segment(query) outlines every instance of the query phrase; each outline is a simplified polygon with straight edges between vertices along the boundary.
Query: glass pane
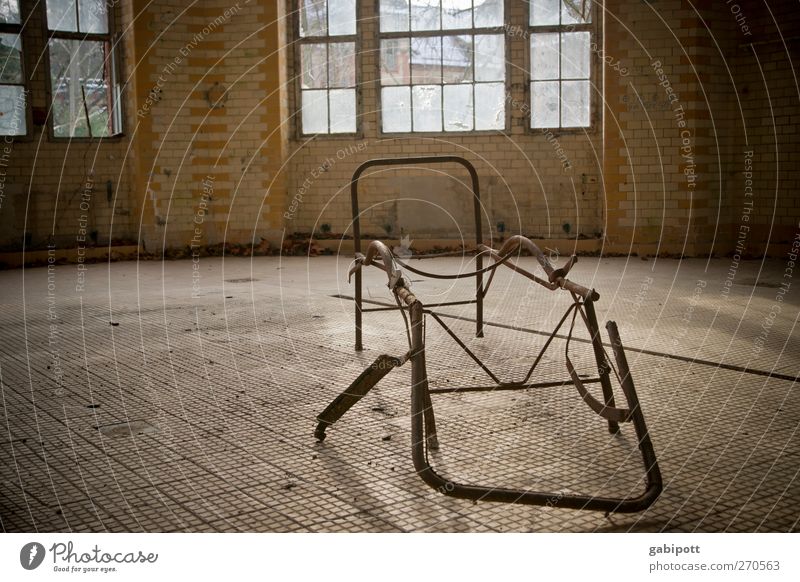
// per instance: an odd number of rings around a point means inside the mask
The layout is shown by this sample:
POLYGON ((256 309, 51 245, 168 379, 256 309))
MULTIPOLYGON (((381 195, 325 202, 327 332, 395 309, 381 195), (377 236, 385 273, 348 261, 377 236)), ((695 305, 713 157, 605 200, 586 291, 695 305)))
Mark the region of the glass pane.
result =
POLYGON ((330 36, 341 35, 352 35, 356 33, 356 0, 333 0, 329 5, 328 24, 330 36))
POLYGON ((441 45, 442 37, 423 37, 411 39, 411 61, 413 84, 440 83, 442 78, 441 73, 441 45))
POLYGON ((561 125, 564 127, 588 127, 590 124, 590 85, 589 81, 562 81, 561 125))
POLYGON ((46 0, 47 12, 47 22, 49 30, 57 30, 77 32, 76 0, 46 0))
POLYGON ((103 42, 59 39, 51 39, 49 43, 50 69, 52 93, 53 129, 55 137, 90 137, 89 128, 87 124, 87 109, 94 137, 108 135, 109 116, 111 99, 111 90, 105 78, 105 47, 103 42))
POLYGON ((305 134, 328 133, 328 111, 327 90, 309 90, 307 91, 302 91, 302 132, 305 134))
POLYGON ((0 23, 18 24, 21 22, 20 17, 20 13, 19 0, 0 0, 0 23))
POLYGON ((561 0, 530 0, 530 26, 555 25, 559 25, 559 13, 561 0))
POLYGON ((355 87, 356 83, 355 43, 350 42, 346 43, 329 43, 329 87, 355 87))
POLYGON ((356 130, 356 93, 355 89, 339 89, 330 91, 330 129, 331 133, 354 133, 356 130))
POLYGON ((409 31, 409 0, 381 0, 380 5, 380 32, 388 32, 409 31))
POLYGON ((87 104, 90 114, 91 132, 91 136, 96 137, 106 137, 112 134, 109 124, 111 106, 109 89, 104 85, 88 84, 84 89, 87 104))
POLYGON ((442 44, 442 50, 443 54, 442 63, 443 83, 457 83, 468 82, 472 80, 472 36, 468 35, 457 36, 453 35, 443 37, 442 44))
POLYGON ((559 78, 559 33, 531 34, 531 76, 533 80, 546 80, 559 78))
POLYGON ((503 35, 475 35, 475 77, 476 81, 501 81, 505 79, 505 45, 503 35))
POLYGON ((321 43, 301 45, 302 78, 301 83, 302 88, 323 88, 327 87, 327 62, 326 45, 321 43))
POLYGON ((416 31, 423 30, 436 30, 440 28, 440 0, 411 0, 411 13, 410 17, 411 23, 411 29, 416 31))
POLYGON ((0 135, 12 136, 15 135, 25 135, 27 131, 26 127, 26 105, 24 89, 22 86, 0 86, 0 135))
POLYGON ((590 32, 576 32, 574 33, 562 33, 561 38, 561 79, 588 79, 590 76, 589 66, 590 58, 590 32))
POLYGON ((410 87, 384 87, 381 93, 382 123, 382 130, 387 133, 396 132, 410 132, 411 128, 410 87))
POLYGON ((505 128, 505 106, 506 100, 505 87, 504 83, 492 83, 488 84, 475 84, 475 101, 476 105, 475 120, 475 130, 501 130, 505 128))
POLYGON ((547 81, 545 82, 535 82, 531 84, 531 127, 536 128, 553 128, 559 126, 559 81, 547 81))
POLYGON ((473 129, 473 87, 470 85, 446 85, 443 93, 444 101, 444 127, 446 131, 468 131, 473 129))
POLYGON ((442 28, 447 29, 468 28, 472 28, 472 0, 442 0, 442 28))
POLYGON ((561 21, 562 24, 591 23, 591 0, 562 0, 561 21))
POLYGON ((392 39, 381 41, 381 81, 383 85, 409 85, 411 82, 410 71, 410 44, 409 39, 392 39))
POLYGON ((437 85, 433 86, 428 85, 426 86, 416 86, 412 87, 412 97, 413 129, 415 132, 438 131, 442 131, 441 91, 442 87, 437 85))
POLYGON ((79 8, 78 12, 80 21, 79 26, 81 32, 96 33, 108 33, 108 22, 107 3, 110 0, 79 0, 79 8))
POLYGON ((502 26, 504 22, 503 0, 475 0, 474 5, 474 15, 475 27, 493 27, 502 26))
POLYGON ((21 41, 18 34, 1 33, 0 36, 0 83, 8 83, 23 84, 21 41))
POLYGON ((301 0, 300 13, 300 36, 323 36, 327 34, 327 18, 326 1, 322 0, 301 0))

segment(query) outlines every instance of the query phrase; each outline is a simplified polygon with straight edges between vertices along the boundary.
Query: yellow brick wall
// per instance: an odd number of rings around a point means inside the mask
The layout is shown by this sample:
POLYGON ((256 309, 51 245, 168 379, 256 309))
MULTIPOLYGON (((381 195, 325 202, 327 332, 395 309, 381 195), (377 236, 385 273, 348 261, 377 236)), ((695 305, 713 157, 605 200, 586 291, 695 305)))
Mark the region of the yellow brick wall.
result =
POLYGON ((137 41, 137 100, 139 104, 137 142, 138 161, 137 196, 141 211, 142 239, 148 250, 223 243, 260 244, 261 238, 278 239, 280 204, 286 193, 280 172, 283 136, 279 121, 285 114, 280 79, 283 62, 279 45, 281 21, 278 4, 243 0, 208 0, 189 5, 179 0, 137 1, 136 37, 137 41), (218 107, 210 107, 209 94, 212 100, 223 95, 218 107))
MULTIPOLYGON (((89 233, 96 232, 98 244, 107 244, 108 240, 124 241, 136 237, 132 228, 134 209, 130 201, 133 187, 125 170, 125 161, 130 143, 129 137, 90 141, 84 140, 50 140, 45 125, 33 125, 30 138, 5 141, 3 194, 0 206, 0 248, 19 249, 27 237, 27 248, 42 248, 51 241, 60 247, 75 248, 81 227, 89 233), (81 221, 82 215, 86 215, 85 227, 81 221)), ((48 72, 44 56, 45 48, 43 2, 22 1, 22 20, 26 23, 23 33, 23 53, 30 101, 37 120, 48 114, 47 81, 48 72)), ((115 18, 121 30, 131 21, 130 6, 116 3, 115 18)), ((130 70, 126 42, 118 46, 123 67, 121 77, 125 78, 130 70)), ((127 114, 126 132, 129 131, 131 101, 127 100, 123 111, 127 114)))
MULTIPOLYGON (((373 158, 424 155, 460 155, 472 162, 478 170, 486 214, 483 222, 493 229, 502 221, 508 232, 551 238, 565 236, 564 224, 569 224, 570 233, 593 237, 602 230, 602 200, 599 180, 602 166, 601 125, 598 115, 591 129, 554 132, 571 165, 566 170, 553 145, 541 131, 528 129, 525 64, 529 48, 527 2, 511 1, 506 3, 506 42, 509 61, 516 66, 507 66, 507 85, 511 88, 505 104, 511 123, 506 132, 492 134, 382 135, 379 126, 379 45, 377 34, 376 1, 360 1, 360 31, 358 52, 360 103, 360 137, 354 140, 323 136, 310 140, 299 137, 297 116, 291 120, 288 207, 299 193, 303 197, 284 224, 288 233, 318 231, 322 224, 329 224, 333 233, 347 232, 351 219, 349 180, 356 167, 365 160, 373 158), (353 143, 361 145, 351 154, 353 143)), ((436 193, 421 191, 426 182, 419 176, 438 176, 432 171, 407 170, 364 180, 362 201, 363 215, 362 232, 386 237, 388 224, 395 236, 401 227, 413 238, 423 238, 431 233, 415 230, 413 222, 401 225, 396 218, 398 198, 413 197, 436 201, 436 193)), ((469 231, 471 215, 466 211, 463 216, 455 217, 450 232, 454 238, 469 231), (455 223, 469 215, 468 223, 455 223)), ((291 97, 294 101, 299 69, 290 67, 291 97)), ((441 168, 460 179, 469 180, 465 172, 456 168, 441 168)), ((430 189, 448 188, 447 180, 430 180, 430 189)), ((468 192, 451 185, 465 200, 469 205, 468 192)), ((593 67, 597 69, 598 57, 593 54, 593 67)), ((434 205, 430 212, 439 212, 434 205)))
MULTIPOLYGON (((99 243, 138 241, 149 251, 216 243, 258 244, 263 237, 278 245, 284 233, 319 231, 324 223, 334 232, 347 232, 350 222, 349 179, 355 167, 368 158, 442 154, 464 155, 478 167, 485 206, 485 225, 544 238, 563 238, 568 223, 571 236, 599 237, 605 253, 724 255, 743 245, 754 256, 795 238, 800 218, 800 160, 797 73, 789 63, 797 61, 800 14, 789 1, 770 3, 769 9, 752 0, 697 5, 686 1, 635 2, 608 0, 597 10, 596 26, 604 31, 602 49, 593 53, 598 105, 591 130, 555 134, 572 166, 566 170, 546 135, 526 128, 527 2, 507 0, 508 99, 509 127, 505 133, 392 136, 379 133, 376 1, 362 0, 359 57, 360 136, 301 139, 297 131, 292 1, 128 0, 115 3, 124 88, 125 136, 117 139, 67 142, 50 140, 43 126, 35 126, 32 139, 14 141, 7 153, 0 214, 0 248, 20 248, 27 232, 28 247, 41 247, 53 238, 60 247, 75 247, 86 181, 91 176, 89 231, 96 231, 99 243), (227 90, 224 108, 210 108, 206 94, 213 88, 227 90), (752 161, 752 185, 745 173, 752 161)), ((363 231, 385 237, 405 227, 393 201, 400 197, 434 198, 445 190, 468 203, 463 187, 428 171, 416 170, 368 176, 362 185, 363 231)), ((41 4, 25 0, 22 9, 28 20, 23 38, 32 104, 37 111, 47 111, 41 4)), ((452 233, 469 235, 471 220, 454 217, 452 233)), ((415 239, 438 233, 413 231, 413 220, 406 232, 415 239)), ((461 178, 457 168, 442 168, 461 178)))

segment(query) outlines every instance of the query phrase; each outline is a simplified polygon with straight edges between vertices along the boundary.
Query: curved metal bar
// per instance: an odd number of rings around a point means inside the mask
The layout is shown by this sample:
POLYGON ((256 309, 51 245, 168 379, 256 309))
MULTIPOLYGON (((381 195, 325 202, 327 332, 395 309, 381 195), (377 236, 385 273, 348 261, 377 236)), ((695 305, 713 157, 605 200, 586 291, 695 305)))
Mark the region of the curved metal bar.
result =
POLYGON ((413 273, 423 276, 435 279, 447 279, 447 280, 468 278, 492 271, 510 259, 513 255, 507 255, 502 257, 494 263, 486 267, 479 270, 463 273, 444 275, 423 271, 410 266, 410 265, 395 256, 396 262, 413 273))
MULTIPOLYGON (((412 457, 416 472, 427 485, 448 496, 476 501, 487 501, 550 506, 586 510, 625 513, 642 511, 651 505, 662 492, 661 477, 646 427, 637 403, 629 402, 646 470, 646 486, 644 492, 634 497, 617 498, 535 491, 463 484, 456 482, 437 473, 428 460, 427 447, 427 437, 425 433, 427 377, 423 359, 414 355, 424 353, 424 338, 422 334, 422 319, 424 310, 420 302, 411 307, 412 331, 412 408, 411 412, 412 448, 412 457)), ((609 330, 616 353, 617 345, 622 349, 617 336, 609 325, 609 330)), ((621 368, 627 369, 626 362, 618 362, 621 368)), ((635 399, 635 392, 630 384, 631 392, 635 399)))
POLYGON ((547 257, 535 243, 528 238, 521 235, 513 235, 506 240, 497 252, 502 255, 513 251, 520 247, 524 248, 530 252, 537 260, 547 275, 551 282, 554 282, 552 277, 555 269, 547 257))
POLYGON ((373 265, 377 266, 386 272, 389 278, 388 287, 393 290, 398 284, 402 277, 402 273, 396 266, 393 254, 386 244, 378 240, 374 240, 370 244, 365 255, 357 256, 357 261, 365 266, 373 265), (381 264, 373 261, 378 255, 381 259, 381 264))
MULTIPOLYGON (((593 289, 589 289, 566 278, 566 274, 577 261, 577 257, 572 255, 565 267, 558 269, 554 268, 547 257, 535 243, 528 238, 521 235, 514 235, 505 241, 500 250, 489 249, 500 254, 506 254, 520 247, 524 248, 530 252, 538 261, 547 275, 550 282, 562 288, 575 293, 585 299, 590 300, 595 300, 599 299, 599 294, 593 289)), ((512 267, 512 263, 509 263, 509 267, 513 268, 517 266, 512 267)))
MULTIPOLYGON (((434 164, 455 163, 464 167, 469 173, 472 186, 476 247, 482 243, 482 212, 479 177, 475 168, 468 160, 458 156, 421 156, 402 158, 383 158, 368 160, 357 167, 351 179, 351 204, 354 250, 356 254, 361 252, 360 212, 358 197, 358 186, 360 177, 368 169, 381 166, 410 166, 424 164, 434 164)), ((362 305, 363 301, 362 278, 361 270, 356 270, 355 275, 355 351, 363 351, 362 327, 363 311, 362 305)), ((476 337, 483 337, 483 295, 482 272, 476 273, 476 337)), ((483 255, 477 255, 476 265, 479 272, 483 267, 483 255)))

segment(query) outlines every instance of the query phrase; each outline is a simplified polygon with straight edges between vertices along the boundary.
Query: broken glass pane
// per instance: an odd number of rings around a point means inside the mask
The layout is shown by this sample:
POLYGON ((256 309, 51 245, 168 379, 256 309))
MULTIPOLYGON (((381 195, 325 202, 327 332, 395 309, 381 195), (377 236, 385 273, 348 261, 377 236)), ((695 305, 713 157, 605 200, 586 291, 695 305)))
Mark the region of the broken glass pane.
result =
POLYGON ((530 39, 531 55, 531 78, 534 80, 547 80, 559 78, 559 33, 542 33, 540 34, 532 34, 530 39))
POLYGON ((561 33, 561 79, 589 79, 590 46, 590 32, 561 33))
POLYGON ((0 23, 17 24, 21 23, 20 16, 20 11, 19 0, 0 0, 0 23))
POLYGON ((409 0, 381 0, 380 5, 380 32, 396 32, 409 30, 409 0))
POLYGON ((356 0, 334 0, 329 3, 328 23, 329 31, 329 35, 333 36, 340 35, 354 35, 356 32, 356 0))
POLYGON ((330 129, 331 133, 354 133, 356 130, 356 93, 355 89, 339 89, 330 91, 330 129))
POLYGON ((306 37, 309 36, 325 36, 327 33, 327 2, 324 0, 301 0, 300 13, 300 36, 306 37))
POLYGON ((382 121, 382 130, 387 133, 398 132, 411 132, 411 94, 410 87, 383 87, 381 95, 382 121))
POLYGON ((442 29, 472 28, 472 0, 442 0, 442 29))
POLYGON ((107 0, 79 0, 79 8, 78 12, 80 21, 79 28, 80 32, 96 33, 100 33, 104 34, 108 32, 108 25, 107 0))
POLYGON ((49 30, 57 30, 78 32, 75 4, 77 0, 46 0, 47 16, 47 22, 49 30))
POLYGON ((561 21, 562 24, 582 24, 591 22, 591 0, 562 0, 561 21))
POLYGON ((414 131, 426 132, 442 130, 441 91, 441 86, 437 85, 412 86, 412 97, 413 127, 414 131))
POLYGON ((475 77, 476 81, 501 81, 505 79, 505 44, 503 35, 476 35, 474 40, 475 46, 475 77))
POLYGON ((441 83, 441 45, 442 37, 420 37, 411 39, 411 60, 412 78, 414 84, 441 83))
POLYGON ((428 30, 436 30, 440 28, 440 0, 411 0, 411 13, 410 17, 411 23, 411 30, 417 31, 428 30))
POLYGON ((444 97, 444 127, 446 131, 468 131, 473 129, 473 87, 469 84, 465 85, 448 85, 444 86, 443 99, 444 97))
POLYGON ((564 81, 561 85, 561 125, 564 127, 588 127, 590 124, 590 86, 589 81, 564 81))
POLYGON ((410 84, 410 46, 409 39, 390 39, 381 41, 381 81, 383 85, 406 85, 410 84))
POLYGON ((501 130, 505 128, 505 108, 506 96, 504 83, 483 83, 475 85, 475 130, 501 130))
POLYGON ((495 27, 502 26, 504 22, 503 0, 474 0, 474 26, 479 28, 482 27, 495 27))
POLYGON ((105 78, 105 43, 101 41, 51 39, 49 43, 50 69, 52 96, 53 131, 56 137, 86 137, 104 135, 108 127, 109 104, 111 100, 110 87, 105 78), (87 123, 87 112, 93 131, 99 132, 90 134, 87 123))
POLYGON ((17 135, 25 135, 27 132, 26 119, 26 105, 24 87, 20 86, 0 86, 0 135, 12 136, 17 135))
POLYGON ((531 82, 531 128, 554 128, 559 126, 559 81, 531 82))
POLYGON ((559 13, 561 0, 530 0, 530 26, 559 25, 559 13))
POLYGON ((355 43, 350 42, 346 43, 329 43, 329 68, 328 87, 355 87, 356 81, 355 43))
POLYGON ((472 36, 468 35, 450 36, 444 36, 442 42, 442 70, 444 83, 460 83, 472 81, 472 36))
POLYGON ((328 133, 328 103, 326 90, 308 90, 302 92, 302 132, 305 134, 328 133))
POLYGON ((23 84, 21 41, 18 34, 0 33, 0 83, 23 84))
POLYGON ((327 71, 327 60, 326 45, 322 43, 302 44, 301 47, 302 75, 301 88, 324 88, 328 86, 327 71))

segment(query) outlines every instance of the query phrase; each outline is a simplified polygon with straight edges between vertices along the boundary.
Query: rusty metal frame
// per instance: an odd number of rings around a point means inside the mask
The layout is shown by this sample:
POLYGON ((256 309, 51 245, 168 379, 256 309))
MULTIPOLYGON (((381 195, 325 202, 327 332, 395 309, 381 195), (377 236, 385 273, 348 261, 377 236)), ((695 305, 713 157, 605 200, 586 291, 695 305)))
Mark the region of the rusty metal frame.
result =
MULTIPOLYGON (((474 220, 477 246, 482 245, 482 210, 478 175, 473 165, 466 159, 456 156, 424 156, 420 157, 392 158, 382 158, 369 160, 361 164, 355 171, 351 180, 351 202, 354 249, 357 256, 362 250, 359 201, 358 197, 359 179, 367 169, 378 167, 457 163, 464 167, 470 175, 473 198, 474 220)), ((362 323, 363 313, 380 309, 364 309, 361 270, 355 272, 355 351, 364 350, 363 344, 362 323)), ((483 295, 482 274, 475 275, 476 283, 476 298, 467 302, 449 302, 436 304, 437 306, 456 305, 468 303, 476 303, 476 337, 483 337, 483 295)), ((478 271, 482 270, 483 258, 481 254, 476 258, 478 271)))
MULTIPOLYGON (((417 472, 424 482, 446 495, 471 500, 527 504, 622 513, 642 511, 651 505, 663 489, 659 466, 641 408, 616 324, 610 320, 606 326, 616 367, 611 362, 602 340, 594 306, 599 297, 597 292, 568 279, 567 274, 578 259, 573 255, 562 268, 556 269, 535 243, 523 236, 512 236, 497 250, 478 242, 475 272, 448 275, 426 272, 405 264, 381 241, 372 241, 363 255, 358 238, 356 259, 349 275, 355 274, 357 283, 357 350, 360 337, 360 276, 362 267, 373 266, 385 271, 389 280, 388 286, 405 321, 410 350, 399 358, 383 354, 317 417, 316 439, 323 441, 327 430, 394 368, 411 362, 411 412, 412 460, 417 472), (638 495, 618 498, 536 491, 459 483, 436 472, 429 459, 429 451, 439 449, 431 394, 484 391, 533 389, 569 385, 574 385, 584 402, 605 421, 611 434, 619 432, 621 423, 633 423, 645 473, 645 490, 638 495), (497 269, 503 266, 552 291, 566 291, 571 299, 571 303, 537 355, 524 379, 520 381, 504 381, 479 359, 444 322, 441 316, 422 303, 411 291, 401 267, 423 276, 448 279, 477 278, 476 299, 479 312, 497 269), (431 389, 428 384, 425 337, 426 315, 436 321, 492 381, 492 385, 431 389), (570 321, 564 355, 569 380, 531 383, 533 374, 552 341, 566 322, 570 321), (569 345, 578 316, 589 332, 598 375, 585 379, 578 374, 569 357, 569 345), (544 279, 524 269, 511 259, 518 258, 523 250, 535 257, 548 279, 544 279), (616 406, 611 373, 619 382, 627 407, 616 406), (600 383, 603 396, 602 401, 595 398, 585 386, 592 383, 600 383), (479 259, 487 254, 493 262, 485 268, 479 259), (481 276, 490 273, 484 288, 481 276)), ((354 186, 354 214, 357 209, 356 191, 354 186)), ((375 160, 377 166, 387 160, 375 160)), ((456 302, 436 305, 464 304, 456 302)))

